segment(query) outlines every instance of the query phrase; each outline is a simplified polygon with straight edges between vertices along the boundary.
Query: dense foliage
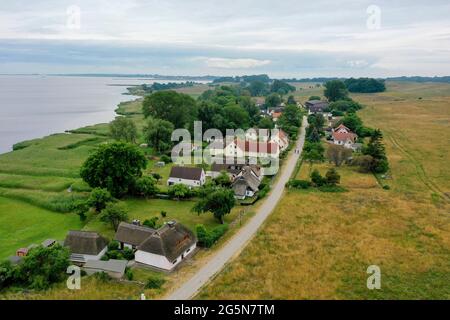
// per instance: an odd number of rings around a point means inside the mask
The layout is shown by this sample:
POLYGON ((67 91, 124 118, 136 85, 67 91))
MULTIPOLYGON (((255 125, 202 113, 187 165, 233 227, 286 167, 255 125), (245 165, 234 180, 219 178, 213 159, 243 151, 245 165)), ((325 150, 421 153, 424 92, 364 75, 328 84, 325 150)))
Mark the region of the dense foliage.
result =
POLYGON ((124 196, 134 184, 136 179, 142 175, 142 170, 146 167, 147 161, 140 149, 133 145, 116 141, 115 143, 101 145, 95 153, 88 157, 82 166, 80 173, 81 177, 92 187, 106 188, 113 196, 118 197, 124 196))
POLYGON ((351 79, 346 79, 344 82, 349 92, 362 93, 369 93, 382 92, 386 90, 384 80, 379 80, 372 78, 359 78, 357 79, 353 78, 349 78, 351 79))

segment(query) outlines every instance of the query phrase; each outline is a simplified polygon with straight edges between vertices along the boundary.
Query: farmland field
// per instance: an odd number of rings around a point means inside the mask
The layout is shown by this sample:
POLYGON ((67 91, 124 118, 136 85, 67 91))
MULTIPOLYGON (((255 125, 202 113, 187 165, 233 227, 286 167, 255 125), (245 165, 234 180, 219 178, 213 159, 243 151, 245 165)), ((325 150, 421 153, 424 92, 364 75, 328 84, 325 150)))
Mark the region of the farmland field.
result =
MULTIPOLYGON (((428 83, 387 82, 387 92, 375 94, 356 94, 351 97, 367 106, 359 112, 366 125, 382 129, 391 168, 391 178, 380 181, 390 186, 390 190, 383 190, 372 175, 359 173, 350 167, 338 168, 342 185, 349 191, 340 193, 330 193, 315 191, 287 191, 282 201, 255 238, 239 256, 197 296, 201 299, 450 299, 450 208, 449 204, 450 186, 450 168, 447 163, 450 156, 450 84, 428 83), (381 290, 368 290, 366 286, 367 275, 366 270, 371 264, 381 267, 381 290)), ((309 175, 309 164, 304 163, 299 173, 301 179, 309 175)), ((330 164, 321 164, 317 167, 323 172, 330 164)))

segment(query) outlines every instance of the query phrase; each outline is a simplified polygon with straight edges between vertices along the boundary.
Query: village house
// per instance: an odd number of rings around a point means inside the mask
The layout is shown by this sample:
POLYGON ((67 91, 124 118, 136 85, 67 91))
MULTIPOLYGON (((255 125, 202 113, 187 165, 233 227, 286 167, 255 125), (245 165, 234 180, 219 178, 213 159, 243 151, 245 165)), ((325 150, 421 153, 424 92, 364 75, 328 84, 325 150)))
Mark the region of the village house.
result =
POLYGON ((272 120, 275 122, 277 122, 280 117, 281 117, 282 113, 283 112, 274 112, 270 115, 272 116, 272 120))
POLYGON ((278 132, 276 135, 272 135, 270 139, 270 142, 276 143, 279 147, 280 151, 284 151, 289 145, 289 140, 288 136, 283 130, 279 129, 278 128, 278 132))
POLYGON ((191 188, 194 187, 199 187, 203 185, 206 180, 206 176, 204 171, 202 168, 190 167, 173 166, 170 173, 169 178, 167 181, 167 185, 183 184, 191 188))
POLYGON ((329 106, 328 102, 320 100, 310 100, 305 102, 305 106, 308 110, 308 114, 314 114, 321 113, 325 113, 325 111, 328 107, 329 106))
POLYGON ((354 149, 358 147, 355 143, 356 143, 357 135, 344 125, 340 124, 337 128, 333 129, 331 133, 331 140, 332 140, 334 144, 344 146, 345 148, 354 149))
POLYGON ((156 230, 148 227, 135 224, 131 224, 126 222, 121 222, 118 227, 117 231, 115 235, 114 240, 118 241, 121 249, 128 248, 133 250, 137 248, 140 244, 155 232, 156 230))
POLYGON ((213 179, 220 175, 223 172, 227 172, 227 173, 232 180, 240 173, 242 169, 242 168, 247 165, 245 163, 241 164, 240 164, 236 161, 233 163, 229 164, 225 163, 221 164, 217 163, 213 163, 210 170, 209 175, 213 179))
POLYGON ((70 260, 75 263, 83 264, 89 260, 99 260, 106 253, 108 241, 103 237, 96 232, 84 231, 69 231, 66 237, 64 242, 64 246, 69 248, 71 254, 70 256, 70 260))
POLYGON ((280 149, 277 143, 271 142, 245 141, 236 139, 227 145, 224 149, 224 156, 232 158, 242 158, 246 157, 261 158, 275 158, 279 156, 280 149))
POLYGON ((151 266, 156 268, 170 271, 171 270, 180 263, 189 255, 193 253, 196 247, 197 240, 192 231, 175 221, 171 221, 166 224, 157 230, 139 245, 135 254, 135 262, 141 264, 151 266))
POLYGON ((262 177, 259 171, 247 165, 238 175, 233 182, 232 186, 234 193, 236 199, 243 200, 247 197, 253 197, 259 190, 259 186, 261 182, 262 177))

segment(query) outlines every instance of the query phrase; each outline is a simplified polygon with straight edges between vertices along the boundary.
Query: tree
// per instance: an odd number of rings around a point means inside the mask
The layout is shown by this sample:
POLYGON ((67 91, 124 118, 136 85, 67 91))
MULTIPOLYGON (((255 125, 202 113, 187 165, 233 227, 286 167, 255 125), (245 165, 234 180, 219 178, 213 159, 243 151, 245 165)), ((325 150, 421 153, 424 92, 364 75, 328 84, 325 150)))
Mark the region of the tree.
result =
POLYGON ((346 99, 348 95, 348 92, 345 85, 343 81, 337 80, 332 80, 325 83, 325 85, 324 96, 330 101, 334 101, 346 99))
POLYGON ((352 153, 351 149, 345 148, 345 147, 333 144, 330 144, 327 149, 326 153, 329 160, 335 164, 335 166, 339 167, 342 163, 351 157, 352 153))
POLYGON ((323 151, 324 153, 324 148, 321 144, 320 142, 311 142, 307 141, 304 146, 303 153, 303 159, 307 161, 312 165, 313 162, 319 162, 324 160, 323 151))
POLYGON ((115 143, 101 145, 95 153, 88 157, 82 166, 80 172, 81 177, 93 188, 105 188, 115 197, 120 197, 126 194, 134 184, 136 179, 142 175, 142 170, 146 167, 147 161, 144 155, 140 149, 133 145, 121 142, 113 142, 115 143))
POLYGON ((257 124, 260 118, 261 111, 260 111, 259 107, 257 107, 255 103, 250 97, 241 95, 239 98, 239 104, 247 113, 249 117, 250 122, 250 126, 253 126, 257 124))
POLYGON ((347 127, 354 132, 358 133, 358 132, 363 125, 362 120, 354 113, 349 113, 342 119, 341 123, 345 125, 347 127))
POLYGON ((340 176, 336 170, 334 168, 330 168, 326 173, 325 177, 326 181, 326 185, 327 184, 331 186, 335 186, 340 183, 340 176))
POLYGON ((272 129, 274 128, 274 124, 273 120, 269 117, 262 117, 259 121, 257 127, 263 129, 272 129))
POLYGON ((222 224, 224 223, 223 218, 225 215, 230 213, 235 204, 234 194, 233 190, 225 189, 219 189, 209 194, 195 205, 192 210, 198 214, 206 212, 212 212, 215 218, 222 224))
POLYGON ((297 104, 294 96, 292 95, 290 95, 287 100, 287 104, 289 105, 290 104, 296 105, 297 104))
POLYGON ((137 130, 136 126, 133 121, 125 117, 119 117, 112 121, 109 126, 110 130, 110 134, 113 139, 127 142, 132 143, 136 143, 137 134, 137 130))
POLYGON ((382 137, 383 139, 382 132, 378 129, 373 131, 368 144, 366 148, 363 149, 363 154, 371 156, 373 159, 371 170, 376 173, 386 173, 389 169, 389 165, 387 159, 384 145, 382 142, 382 137))
POLYGON ((321 137, 316 127, 313 127, 313 128, 307 138, 308 141, 313 142, 320 142, 321 137))
POLYGON ((321 97, 319 96, 312 95, 314 96, 310 96, 308 100, 310 101, 313 100, 321 100, 321 97))
POLYGON ((229 104, 224 107, 223 112, 225 121, 227 124, 227 128, 230 129, 236 129, 240 128, 243 129, 247 129, 249 126, 250 122, 250 118, 248 112, 243 108, 239 105, 235 104, 229 104))
POLYGON ((101 211, 105 208, 107 203, 113 201, 114 199, 111 195, 111 194, 107 189, 101 188, 94 188, 91 192, 88 199, 87 198, 87 203, 90 207, 94 207, 97 212, 101 211))
POLYGON ((231 182, 230 178, 227 173, 226 171, 222 171, 214 180, 214 182, 219 186, 224 187, 226 188, 231 186, 231 182))
POLYGON ((301 123, 301 115, 302 115, 299 108, 295 105, 287 105, 284 109, 282 114, 279 120, 281 124, 280 123, 281 126, 286 125, 291 126, 300 127, 301 123))
POLYGON ((265 100, 265 104, 270 108, 274 108, 280 105, 281 103, 281 98, 279 94, 277 93, 273 93, 268 96, 267 96, 265 100))
POLYGON ((382 92, 386 90, 384 80, 379 80, 372 78, 361 78, 357 79, 351 78, 350 79, 346 79, 344 82, 346 86, 350 92, 371 93, 378 92, 382 92))
POLYGON ((248 89, 252 96, 260 96, 264 95, 267 91, 267 86, 264 82, 260 81, 253 81, 249 83, 248 89))
POLYGON ((113 228, 116 232, 121 221, 127 221, 128 217, 128 215, 126 211, 120 203, 109 203, 106 207, 106 208, 102 210, 101 214, 100 219, 102 222, 110 224, 113 228))
POLYGON ((171 137, 172 133, 174 129, 174 125, 170 122, 165 120, 159 119, 149 119, 146 127, 144 127, 144 132, 145 138, 149 145, 159 152, 163 152, 169 150, 172 144, 171 137))
POLYGON ((148 96, 146 96, 143 102, 143 111, 145 118, 150 116, 171 122, 175 128, 184 128, 195 119, 197 118, 197 107, 196 102, 193 98, 186 94, 178 93, 175 91, 160 91, 148 96))
POLYGON ((141 177, 137 179, 136 180, 134 188, 134 194, 138 196, 148 197, 151 196, 155 195, 158 191, 158 189, 156 185, 157 181, 153 176, 144 176, 146 177, 141 177))
POLYGON ((359 156, 353 159, 351 164, 357 166, 359 166, 359 171, 363 173, 366 173, 371 172, 374 160, 372 156, 368 155, 361 155, 363 156, 359 156))
POLYGON ((311 182, 317 187, 323 186, 326 182, 325 178, 321 176, 320 172, 316 169, 314 169, 311 174, 311 182))
POLYGON ((190 197, 191 193, 189 188, 186 185, 182 184, 177 184, 170 186, 168 189, 168 195, 172 198, 178 199, 182 199, 190 197))
POLYGON ((288 93, 296 90, 297 89, 293 86, 287 83, 280 80, 274 80, 274 81, 271 86, 270 89, 271 92, 281 94, 279 95, 284 95, 288 93))
POLYGON ((330 103, 329 108, 331 112, 335 111, 346 112, 355 112, 361 109, 362 107, 359 103, 349 99, 345 99, 347 100, 340 100, 330 103))
POLYGON ((65 278, 67 268, 70 264, 69 258, 70 254, 68 249, 57 244, 50 247, 45 247, 39 246, 31 249, 23 260, 16 268, 14 272, 14 281, 27 287, 33 289, 40 290, 48 288, 53 283, 59 282, 65 278))

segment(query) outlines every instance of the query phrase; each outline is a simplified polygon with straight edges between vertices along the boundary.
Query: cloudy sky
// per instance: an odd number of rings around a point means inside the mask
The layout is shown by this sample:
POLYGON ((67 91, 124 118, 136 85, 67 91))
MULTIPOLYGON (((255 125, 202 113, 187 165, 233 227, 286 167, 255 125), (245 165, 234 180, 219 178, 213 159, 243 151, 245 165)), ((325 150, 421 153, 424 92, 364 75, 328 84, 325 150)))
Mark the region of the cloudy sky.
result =
POLYGON ((450 75, 450 0, 404 1, 361 1, 295 0, 272 1, 160 0, 15 0, 0 2, 0 73, 155 73, 171 75, 228 75, 266 73, 274 77, 348 76, 450 75))

